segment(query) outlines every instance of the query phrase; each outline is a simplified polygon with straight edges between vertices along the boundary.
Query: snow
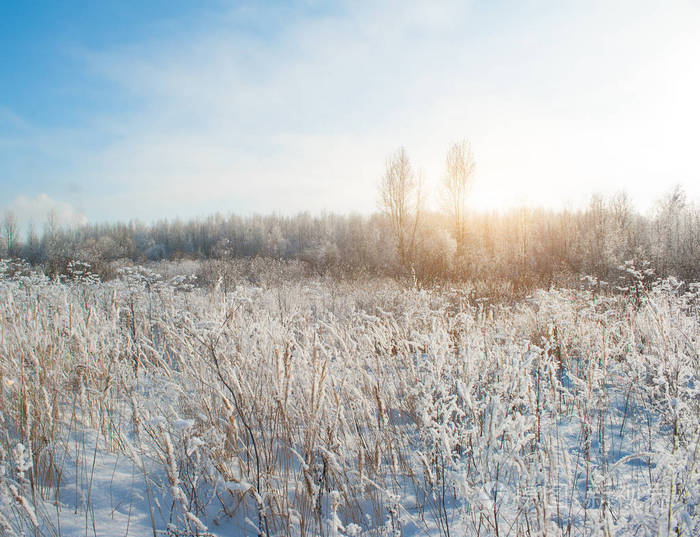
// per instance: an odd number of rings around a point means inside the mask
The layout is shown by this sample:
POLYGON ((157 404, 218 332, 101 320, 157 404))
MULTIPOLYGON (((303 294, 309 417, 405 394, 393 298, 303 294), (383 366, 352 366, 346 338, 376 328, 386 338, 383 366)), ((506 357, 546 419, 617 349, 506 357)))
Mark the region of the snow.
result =
POLYGON ((340 292, 326 280, 209 292, 133 268, 114 281, 102 283, 82 273, 79 281, 56 282, 35 274, 0 277, 0 535, 66 536, 218 535, 414 536, 524 534, 697 535, 700 529, 700 352, 700 287, 665 281, 644 290, 642 302, 620 290, 593 293, 585 289, 538 291, 526 302, 509 306, 473 305, 463 297, 455 313, 456 290, 401 289, 394 285, 344 286, 340 292))

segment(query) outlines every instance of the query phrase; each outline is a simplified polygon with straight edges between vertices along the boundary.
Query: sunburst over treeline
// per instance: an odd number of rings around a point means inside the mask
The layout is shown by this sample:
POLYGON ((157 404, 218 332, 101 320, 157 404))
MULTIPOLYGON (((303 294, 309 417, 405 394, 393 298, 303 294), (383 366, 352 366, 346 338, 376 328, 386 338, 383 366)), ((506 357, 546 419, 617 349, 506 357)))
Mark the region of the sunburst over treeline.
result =
POLYGON ((389 212, 369 216, 301 213, 295 216, 267 215, 242 216, 217 214, 206 218, 186 220, 163 220, 148 225, 136 222, 86 225, 67 229, 49 221, 40 235, 32 232, 22 241, 6 215, 1 253, 10 257, 22 257, 46 267, 50 273, 62 272, 71 260, 87 261, 102 276, 114 275, 110 265, 121 260, 135 262, 185 259, 200 260, 205 271, 227 273, 226 262, 258 258, 297 262, 300 271, 341 276, 361 275, 413 275, 421 281, 452 280, 492 281, 523 288, 567 282, 583 273, 603 279, 613 278, 619 267, 629 260, 640 266, 645 263, 659 276, 671 275, 688 280, 700 278, 700 213, 679 187, 661 197, 654 212, 645 216, 637 212, 625 192, 606 198, 594 194, 585 210, 512 209, 504 212, 464 211, 458 228, 449 212, 407 208, 400 224, 393 221, 389 212))

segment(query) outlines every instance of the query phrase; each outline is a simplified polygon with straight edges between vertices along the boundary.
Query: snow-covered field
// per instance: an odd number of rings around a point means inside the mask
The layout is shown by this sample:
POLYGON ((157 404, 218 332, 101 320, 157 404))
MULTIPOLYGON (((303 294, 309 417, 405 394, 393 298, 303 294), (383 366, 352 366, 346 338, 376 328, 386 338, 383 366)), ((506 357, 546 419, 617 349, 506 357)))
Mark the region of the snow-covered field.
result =
POLYGON ((120 278, 103 284, 78 268, 63 283, 26 271, 14 275, 2 262, 0 288, 0 535, 93 536, 203 535, 242 536, 687 535, 700 535, 700 289, 665 280, 648 289, 604 293, 586 289, 541 291, 519 304, 507 306, 469 300, 464 290, 406 288, 385 280, 340 283, 321 279, 253 287, 242 284, 229 293, 195 287, 188 278, 160 276, 140 267, 122 271, 120 278))

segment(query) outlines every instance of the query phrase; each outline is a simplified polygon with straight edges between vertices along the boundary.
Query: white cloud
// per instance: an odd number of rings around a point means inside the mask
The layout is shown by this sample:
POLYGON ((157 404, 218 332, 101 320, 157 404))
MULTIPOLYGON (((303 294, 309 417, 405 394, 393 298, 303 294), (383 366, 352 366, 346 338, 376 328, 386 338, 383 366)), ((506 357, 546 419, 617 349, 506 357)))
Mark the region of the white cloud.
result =
POLYGON ((62 227, 69 227, 78 226, 86 223, 87 219, 85 215, 78 211, 68 203, 53 199, 45 193, 41 193, 32 198, 22 195, 19 196, 5 209, 14 212, 20 226, 26 230, 29 225, 42 226, 46 221, 51 213, 55 218, 56 224, 62 227))

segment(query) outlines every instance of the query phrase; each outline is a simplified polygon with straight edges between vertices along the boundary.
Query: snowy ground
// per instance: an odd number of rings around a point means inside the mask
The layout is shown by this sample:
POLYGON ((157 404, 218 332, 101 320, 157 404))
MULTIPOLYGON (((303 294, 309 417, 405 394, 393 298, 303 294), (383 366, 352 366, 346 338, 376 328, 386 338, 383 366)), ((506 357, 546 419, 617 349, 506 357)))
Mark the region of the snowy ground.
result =
POLYGON ((102 283, 79 269, 63 283, 29 273, 13 275, 4 263, 0 280, 0 535, 94 536, 189 535, 368 535, 700 535, 700 399, 698 289, 666 280, 647 290, 609 294, 584 289, 540 291, 523 303, 509 306, 470 302, 462 289, 406 289, 386 280, 343 283, 315 280, 257 288, 242 285, 232 292, 197 289, 187 277, 165 278, 141 268, 124 271, 117 281, 102 283))

